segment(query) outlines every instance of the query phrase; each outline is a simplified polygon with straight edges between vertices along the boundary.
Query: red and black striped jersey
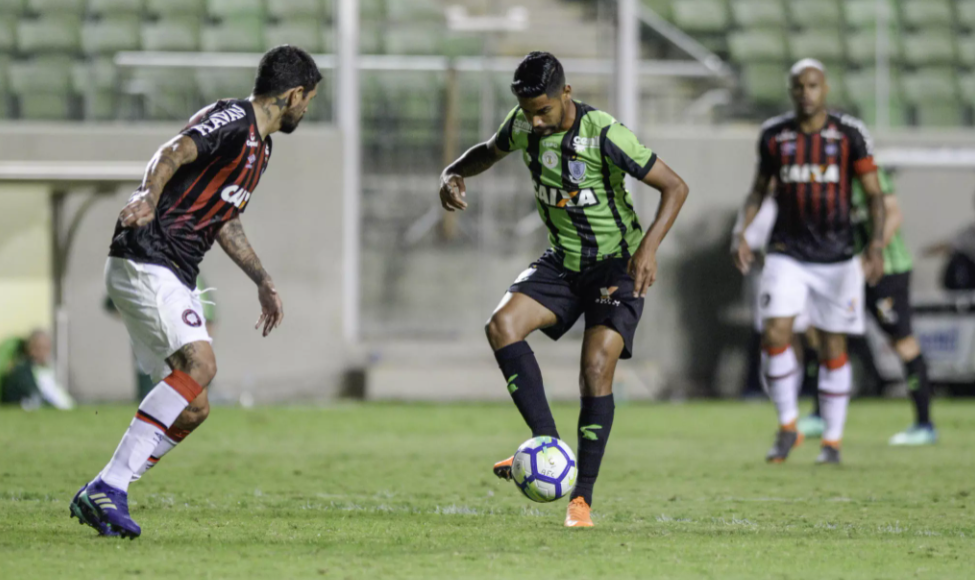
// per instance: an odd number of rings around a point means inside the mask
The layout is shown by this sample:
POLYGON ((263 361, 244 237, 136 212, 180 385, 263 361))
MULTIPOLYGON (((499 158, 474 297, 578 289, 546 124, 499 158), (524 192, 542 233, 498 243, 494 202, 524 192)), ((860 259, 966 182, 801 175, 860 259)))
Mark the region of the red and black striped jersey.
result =
POLYGON ((769 252, 788 255, 800 261, 818 263, 833 263, 848 260, 854 256, 854 230, 851 222, 852 180, 861 175, 876 171, 871 137, 862 121, 849 115, 830 112, 822 129, 812 133, 802 132, 793 113, 771 118, 763 124, 759 144, 759 172, 774 179, 778 213, 769 244, 769 252))
POLYGON ((170 268, 184 284, 194 289, 200 265, 206 252, 211 248, 222 225, 244 211, 270 159, 272 144, 270 136, 261 140, 252 104, 246 100, 220 100, 197 113, 181 134, 195 141, 198 153, 195 161, 179 168, 165 187, 159 199, 154 220, 142 228, 124 229, 118 221, 108 255, 140 262, 160 265, 170 268))

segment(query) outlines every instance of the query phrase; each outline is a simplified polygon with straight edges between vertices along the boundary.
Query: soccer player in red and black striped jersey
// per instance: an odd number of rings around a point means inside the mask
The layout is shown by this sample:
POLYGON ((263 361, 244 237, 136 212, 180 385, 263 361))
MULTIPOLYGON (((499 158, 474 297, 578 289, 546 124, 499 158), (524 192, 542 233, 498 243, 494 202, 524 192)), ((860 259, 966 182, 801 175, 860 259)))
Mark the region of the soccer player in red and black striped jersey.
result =
MULTIPOLYGON (((760 307, 763 320, 763 376, 778 413, 779 431, 766 459, 771 462, 784 462, 790 450, 803 440, 796 427, 802 369, 791 346, 794 317, 806 311, 821 340, 819 393, 825 427, 818 463, 837 463, 852 382, 846 347, 846 334, 862 334, 864 325, 864 280, 873 285, 883 276, 883 243, 884 201, 873 157, 873 143, 861 120, 828 110, 825 103, 829 89, 823 64, 813 59, 804 59, 795 64, 789 73, 790 92, 796 111, 768 120, 762 127, 759 143, 759 167, 745 206, 745 228, 752 222, 765 196, 774 191, 779 210, 771 236, 760 285, 760 307), (867 195, 873 236, 861 260, 854 256, 854 230, 851 221, 852 180, 858 179, 867 195)), ((732 251, 736 266, 746 274, 755 257, 740 235, 732 251)))
POLYGON ((109 463, 94 480, 82 487, 71 503, 71 515, 105 535, 140 536, 141 528, 130 518, 127 502, 127 487, 205 420, 209 411, 207 387, 216 372, 215 358, 206 329, 196 280, 201 260, 216 241, 257 286, 261 312, 256 327, 266 336, 284 320, 283 306, 274 284, 247 239, 240 220, 271 157, 271 133, 292 133, 301 121, 322 77, 312 57, 299 48, 286 45, 269 50, 260 61, 252 95, 245 99, 220 100, 197 113, 183 131, 160 148, 149 163, 143 183, 121 211, 111 243, 105 274, 108 293, 125 323, 140 366, 157 383, 140 404, 139 409, 109 463))

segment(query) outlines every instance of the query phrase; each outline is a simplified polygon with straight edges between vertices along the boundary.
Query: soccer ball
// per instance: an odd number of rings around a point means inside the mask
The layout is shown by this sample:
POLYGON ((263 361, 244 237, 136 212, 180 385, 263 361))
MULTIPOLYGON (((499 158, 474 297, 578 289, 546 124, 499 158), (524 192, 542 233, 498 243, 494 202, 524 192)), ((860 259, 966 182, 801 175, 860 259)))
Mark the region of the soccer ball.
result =
POLYGON ((516 484, 526 497, 536 502, 551 502, 559 499, 568 493, 574 487, 577 476, 577 461, 571 449, 561 440, 547 436, 531 438, 521 445, 513 456, 512 475, 516 484))

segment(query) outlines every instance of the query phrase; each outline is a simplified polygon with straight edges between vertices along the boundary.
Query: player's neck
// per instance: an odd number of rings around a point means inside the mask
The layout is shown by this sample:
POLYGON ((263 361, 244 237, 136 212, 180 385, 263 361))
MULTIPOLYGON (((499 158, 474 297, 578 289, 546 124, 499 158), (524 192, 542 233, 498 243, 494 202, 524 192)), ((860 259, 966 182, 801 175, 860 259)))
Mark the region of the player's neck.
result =
POLYGON ((559 132, 565 132, 570 130, 574 125, 577 113, 577 108, 575 102, 570 99, 564 115, 562 124, 559 129, 559 132))
POLYGON ((828 115, 828 111, 824 108, 824 109, 807 117, 801 115, 797 115, 798 127, 802 133, 814 133, 820 131, 825 127, 828 115))
POLYGON ((248 99, 252 105, 257 123, 257 127, 262 140, 280 128, 282 114, 280 109, 272 105, 270 99, 259 98, 252 95, 248 99))

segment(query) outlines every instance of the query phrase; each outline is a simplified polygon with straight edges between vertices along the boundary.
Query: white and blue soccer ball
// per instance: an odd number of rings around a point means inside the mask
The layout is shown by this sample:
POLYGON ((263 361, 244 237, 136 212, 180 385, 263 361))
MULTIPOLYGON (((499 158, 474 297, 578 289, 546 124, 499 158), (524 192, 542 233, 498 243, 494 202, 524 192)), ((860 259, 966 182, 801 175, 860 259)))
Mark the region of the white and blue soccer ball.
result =
POLYGON ((559 499, 569 493, 575 485, 578 471, 576 458, 570 447, 559 439, 547 436, 531 438, 521 445, 513 456, 512 473, 514 481, 525 496, 536 502, 551 502, 559 499))

